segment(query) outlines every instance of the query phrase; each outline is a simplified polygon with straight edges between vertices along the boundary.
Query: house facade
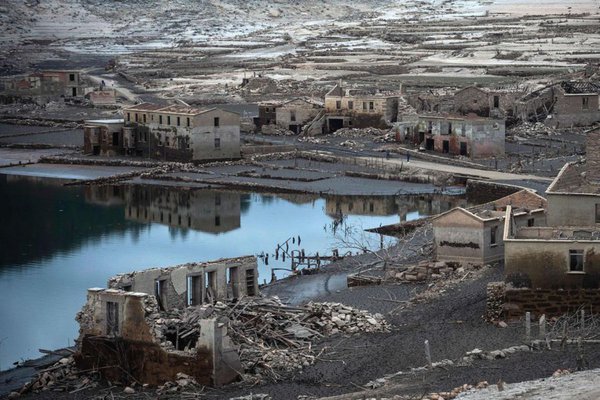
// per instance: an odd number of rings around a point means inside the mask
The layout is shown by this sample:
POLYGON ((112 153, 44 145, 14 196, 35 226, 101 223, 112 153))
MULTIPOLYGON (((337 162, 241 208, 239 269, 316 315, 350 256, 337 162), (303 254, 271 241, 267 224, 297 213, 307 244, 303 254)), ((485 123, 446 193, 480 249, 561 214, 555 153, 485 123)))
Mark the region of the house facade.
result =
POLYGON ((43 103, 62 98, 66 100, 71 99, 81 99, 85 94, 86 88, 79 71, 73 70, 45 70, 25 75, 8 78, 2 81, 3 90, 2 93, 5 96, 12 96, 20 98, 32 98, 39 102, 43 103))
POLYGON ((496 157, 505 155, 505 121, 501 119, 484 118, 473 115, 466 116, 452 115, 422 115, 409 115, 405 119, 403 115, 397 125, 400 135, 400 140, 419 146, 431 151, 474 158, 496 157))
POLYGON ((330 133, 343 128, 364 128, 371 127, 384 129, 390 127, 397 119, 399 94, 390 92, 384 92, 373 88, 359 89, 344 88, 340 83, 325 95, 325 109, 326 117, 324 123, 325 132, 330 133))
POLYGON ((528 190, 522 190, 518 192, 492 202, 466 209, 461 207, 455 208, 432 219, 434 235, 434 248, 436 259, 440 261, 445 261, 465 263, 483 264, 501 261, 504 257, 504 241, 503 243, 505 209, 512 204, 520 209, 515 215, 515 223, 519 226, 538 226, 545 225, 546 221, 545 209, 546 203, 544 198, 528 190))
POLYGON ((123 109, 125 126, 134 128, 135 134, 135 153, 159 159, 187 161, 199 161, 240 158, 240 116, 236 113, 215 108, 205 109, 178 105, 164 106, 148 103, 144 103, 123 109))

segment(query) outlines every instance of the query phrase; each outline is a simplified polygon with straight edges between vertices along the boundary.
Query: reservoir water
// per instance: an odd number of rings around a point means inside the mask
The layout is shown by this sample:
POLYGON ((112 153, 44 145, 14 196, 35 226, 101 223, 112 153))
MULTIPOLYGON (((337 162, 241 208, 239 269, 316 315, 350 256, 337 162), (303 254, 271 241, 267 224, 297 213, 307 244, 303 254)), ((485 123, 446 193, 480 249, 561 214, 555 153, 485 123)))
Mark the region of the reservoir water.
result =
POLYGON ((51 349, 72 345, 79 331, 74 317, 85 301, 86 289, 92 287, 105 287, 108 278, 116 274, 147 268, 244 255, 270 254, 268 266, 263 258, 259 258, 259 283, 270 281, 273 267, 278 277, 286 276, 290 260, 274 259, 276 245, 294 237, 294 249, 305 249, 307 254, 329 254, 336 244, 333 231, 347 226, 369 228, 442 212, 464 202, 464 198, 436 195, 389 197, 320 197, 312 195, 273 195, 210 190, 188 190, 141 186, 105 186, 99 187, 65 186, 63 180, 5 175, 0 175, 0 272, 0 370, 11 368, 13 362, 39 356, 38 348, 51 349))

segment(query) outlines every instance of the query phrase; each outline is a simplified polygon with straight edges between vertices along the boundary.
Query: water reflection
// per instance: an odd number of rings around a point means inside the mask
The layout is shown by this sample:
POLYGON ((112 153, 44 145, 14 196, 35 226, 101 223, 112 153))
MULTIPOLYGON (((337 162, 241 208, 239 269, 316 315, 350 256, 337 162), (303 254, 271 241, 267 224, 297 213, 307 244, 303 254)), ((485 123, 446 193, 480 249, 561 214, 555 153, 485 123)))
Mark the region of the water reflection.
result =
POLYGON ((408 219, 414 219, 415 214, 422 216, 438 214, 449 210, 456 207, 465 207, 468 203, 463 197, 443 195, 416 195, 399 197, 393 196, 330 196, 326 197, 326 213, 333 218, 338 218, 345 215, 383 216, 398 215, 401 221, 405 221, 408 219))

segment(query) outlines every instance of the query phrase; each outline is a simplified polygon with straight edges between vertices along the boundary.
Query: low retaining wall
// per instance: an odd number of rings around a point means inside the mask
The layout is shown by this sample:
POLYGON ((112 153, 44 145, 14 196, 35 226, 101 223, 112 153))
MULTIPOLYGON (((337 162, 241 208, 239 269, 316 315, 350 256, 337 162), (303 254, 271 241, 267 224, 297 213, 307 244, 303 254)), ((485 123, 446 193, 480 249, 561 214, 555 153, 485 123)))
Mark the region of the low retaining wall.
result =
POLYGON ((241 149, 243 156, 258 154, 263 154, 276 153, 296 151, 297 147, 293 145, 244 145, 241 149))
POLYGON ((507 287, 504 282, 489 283, 487 290, 488 296, 486 310, 486 319, 493 320, 501 318, 510 319, 519 319, 527 312, 531 312, 534 318, 538 318, 542 315, 549 317, 572 313, 583 307, 592 311, 600 309, 600 289, 572 289, 568 290, 554 289, 541 289, 513 288, 507 287))

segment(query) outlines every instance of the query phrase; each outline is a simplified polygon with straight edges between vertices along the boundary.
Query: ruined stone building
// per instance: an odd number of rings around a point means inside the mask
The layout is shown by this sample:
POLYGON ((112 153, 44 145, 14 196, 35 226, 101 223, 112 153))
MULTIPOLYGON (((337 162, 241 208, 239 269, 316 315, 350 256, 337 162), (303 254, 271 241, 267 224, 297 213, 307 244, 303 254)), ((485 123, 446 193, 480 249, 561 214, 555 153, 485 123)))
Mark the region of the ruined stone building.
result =
POLYGON ((298 98, 282 102, 268 102, 259 104, 259 115, 255 120, 255 125, 258 131, 264 131, 269 125, 275 125, 283 129, 289 130, 296 134, 300 134, 304 126, 320 114, 323 108, 323 104, 310 99, 298 98))
POLYGON ((108 283, 109 288, 150 294, 155 296, 162 310, 167 310, 175 308, 181 309, 185 307, 235 299, 245 296, 254 296, 258 294, 258 274, 256 258, 252 256, 221 260, 203 263, 193 263, 167 268, 155 268, 119 275, 110 279, 108 283))
POLYGON ((331 133, 342 128, 365 128, 369 127, 380 128, 389 128, 397 119, 399 93, 387 92, 372 88, 355 89, 349 88, 344 88, 340 83, 330 91, 325 96, 325 111, 326 115, 323 121, 325 133, 331 133))
POLYGON ((481 117, 471 114, 466 116, 435 114, 431 115, 421 114, 417 115, 411 114, 406 117, 400 115, 400 121, 396 124, 400 140, 431 151, 474 158, 482 158, 496 156, 503 156, 505 152, 505 121, 501 119, 494 119, 481 117))
POLYGON ((84 124, 84 153, 89 154, 107 156, 114 156, 124 154, 132 154, 135 149, 135 142, 132 128, 125 128, 124 119, 108 119, 106 120, 86 120, 84 124))
POLYGON ((240 158, 240 116, 236 113, 215 108, 204 109, 182 106, 163 106, 146 103, 123 108, 124 120, 87 120, 84 127, 84 152, 88 154, 108 156, 125 155, 135 155, 166 160, 187 161, 201 161, 240 158))
POLYGON ((50 101, 55 101, 59 99, 80 99, 85 95, 86 86, 82 79, 79 71, 71 70, 45 70, 26 75, 8 78, 2 80, 2 95, 4 102, 11 102, 10 100, 29 98, 38 103, 46 103, 50 101))
POLYGON ((101 90, 97 90, 89 92, 84 97, 89 100, 91 104, 96 107, 109 106, 115 106, 117 103, 117 95, 116 90, 112 89, 105 89, 101 90))
POLYGON ((475 114, 481 117, 487 117, 499 119, 504 119, 512 117, 514 113, 514 102, 525 94, 525 90, 518 86, 482 87, 471 85, 455 91, 444 89, 432 90, 425 92, 412 93, 406 96, 408 102, 418 113, 447 113, 459 115, 475 114))
POLYGON ((468 208, 457 207, 432 219, 434 235, 434 248, 436 260, 444 261, 479 264, 480 265, 500 261, 504 258, 504 245, 503 238, 505 211, 508 206, 513 206, 515 211, 513 217, 517 226, 543 226, 546 222, 546 199, 528 190, 522 190, 513 194, 485 204, 468 208))
POLYGON ((540 121, 551 127, 559 128, 590 125, 600 120, 600 110, 599 105, 600 85, 585 81, 563 81, 532 92, 518 100, 515 105, 515 116, 524 121, 540 121))
MULTIPOLYGON (((242 367, 237 351, 227 334, 227 328, 225 323, 216 318, 203 318, 190 325, 194 334, 182 339, 176 334, 174 340, 163 328, 159 321, 166 316, 160 310, 155 297, 146 293, 111 289, 91 288, 88 292, 87 301, 82 310, 77 316, 80 327, 77 352, 74 357, 79 370, 96 370, 106 379, 112 382, 128 383, 133 380, 139 383, 155 386, 178 379, 181 373, 191 377, 201 385, 220 386, 238 379, 242 367)), ((198 310, 200 317, 203 310, 198 310)))
POLYGON ((176 105, 164 106, 148 103, 123 108, 125 126, 134 130, 135 154, 159 159, 189 161, 200 161, 224 159, 240 159, 240 116, 236 113, 215 108, 201 109, 193 107, 176 105))

